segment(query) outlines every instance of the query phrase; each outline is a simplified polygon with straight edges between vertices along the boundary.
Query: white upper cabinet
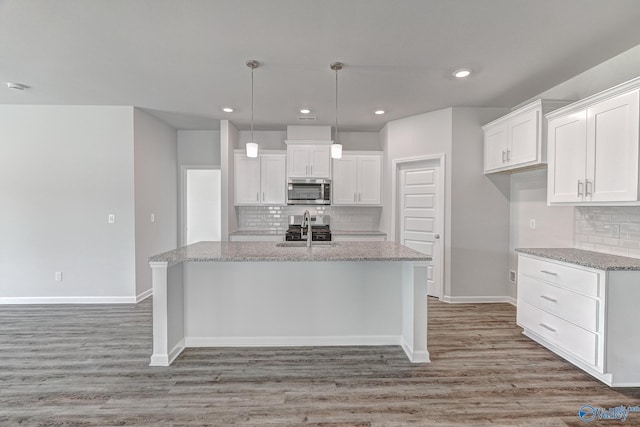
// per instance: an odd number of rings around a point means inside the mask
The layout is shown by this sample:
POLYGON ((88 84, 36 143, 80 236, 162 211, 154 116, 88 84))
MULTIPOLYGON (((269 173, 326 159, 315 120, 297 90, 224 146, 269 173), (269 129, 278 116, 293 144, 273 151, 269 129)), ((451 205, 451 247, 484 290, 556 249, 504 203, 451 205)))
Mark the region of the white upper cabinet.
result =
POLYGON ((377 206, 381 205, 382 173, 382 154, 353 154, 343 153, 342 159, 333 159, 332 202, 333 205, 362 205, 377 206))
POLYGON ((544 165, 546 161, 545 138, 546 124, 543 114, 568 103, 564 101, 554 101, 538 100, 484 126, 484 174, 497 172, 512 171, 518 169, 544 165))
POLYGON ((640 97, 639 92, 640 78, 593 96, 548 115, 549 123, 549 148, 548 197, 549 204, 595 205, 636 204, 640 201, 639 194, 639 159, 640 97))
POLYGON ((248 158, 244 153, 235 153, 234 158, 234 183, 235 205, 244 205, 248 206, 265 205, 284 205, 286 202, 286 156, 284 153, 280 154, 260 154, 258 158, 248 158))
POLYGON ((311 143, 311 141, 305 141, 302 143, 295 141, 286 141, 287 145, 287 162, 288 166, 287 177, 300 177, 331 178, 331 158, 330 147, 331 141, 324 141, 321 143, 311 143))

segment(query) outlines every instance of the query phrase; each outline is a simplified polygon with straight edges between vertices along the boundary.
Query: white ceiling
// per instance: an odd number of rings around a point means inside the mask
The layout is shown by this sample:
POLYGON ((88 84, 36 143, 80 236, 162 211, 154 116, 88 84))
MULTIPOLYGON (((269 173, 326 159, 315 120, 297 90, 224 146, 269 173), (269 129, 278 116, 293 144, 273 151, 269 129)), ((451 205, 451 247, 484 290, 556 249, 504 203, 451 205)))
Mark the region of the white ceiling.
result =
POLYGON ((335 116, 335 73, 328 68, 332 61, 344 61, 345 67, 339 74, 339 130, 378 131, 387 121, 452 106, 512 107, 581 72, 640 43, 640 0, 85 0, 0 0, 0 81, 22 82, 32 88, 22 92, 0 87, 0 104, 46 104, 133 105, 147 110, 179 129, 219 129, 219 119, 229 119, 241 129, 248 129, 250 118, 250 70, 244 63, 251 58, 262 64, 255 72, 255 129, 284 130, 286 125, 297 124, 298 108, 308 106, 319 120, 310 124, 333 124, 335 116), (471 67, 475 73, 465 81, 455 80, 450 73, 460 67, 471 67), (235 114, 221 113, 221 106, 236 107, 235 114), (373 116, 374 109, 385 108, 385 116, 373 116))

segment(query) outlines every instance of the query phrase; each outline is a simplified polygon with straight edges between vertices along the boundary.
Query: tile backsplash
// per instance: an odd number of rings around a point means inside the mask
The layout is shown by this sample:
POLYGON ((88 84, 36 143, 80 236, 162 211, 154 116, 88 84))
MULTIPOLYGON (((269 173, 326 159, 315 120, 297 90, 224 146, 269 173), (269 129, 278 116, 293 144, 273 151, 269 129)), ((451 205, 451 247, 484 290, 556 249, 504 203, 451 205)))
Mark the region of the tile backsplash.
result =
POLYGON ((575 247, 582 249, 640 258, 640 207, 577 207, 575 222, 575 247))
POLYGON ((380 226, 381 207, 318 206, 239 206, 237 208, 239 230, 262 230, 266 229, 285 232, 288 226, 288 215, 302 215, 307 208, 312 215, 331 215, 331 230, 378 231, 380 226))

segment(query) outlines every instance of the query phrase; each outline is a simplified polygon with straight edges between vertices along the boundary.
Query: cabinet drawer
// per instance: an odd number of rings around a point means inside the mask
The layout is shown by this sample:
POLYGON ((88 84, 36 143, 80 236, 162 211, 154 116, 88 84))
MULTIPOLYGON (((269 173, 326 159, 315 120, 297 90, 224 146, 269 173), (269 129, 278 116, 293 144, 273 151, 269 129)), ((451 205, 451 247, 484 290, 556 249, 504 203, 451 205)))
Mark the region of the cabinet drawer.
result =
POLYGON ((591 271, 584 270, 553 262, 540 260, 521 255, 520 254, 518 262, 518 273, 541 279, 565 288, 587 295, 594 297, 598 297, 598 288, 599 274, 591 271))
POLYGON ((534 279, 528 276, 521 276, 518 285, 518 304, 524 302, 556 315, 561 318, 591 331, 598 332, 598 300, 534 279))
POLYGON ((520 302, 517 308, 517 324, 541 336, 551 343, 560 347, 588 363, 595 366, 597 365, 597 355, 598 335, 581 328, 554 315, 546 312, 526 303, 520 302))

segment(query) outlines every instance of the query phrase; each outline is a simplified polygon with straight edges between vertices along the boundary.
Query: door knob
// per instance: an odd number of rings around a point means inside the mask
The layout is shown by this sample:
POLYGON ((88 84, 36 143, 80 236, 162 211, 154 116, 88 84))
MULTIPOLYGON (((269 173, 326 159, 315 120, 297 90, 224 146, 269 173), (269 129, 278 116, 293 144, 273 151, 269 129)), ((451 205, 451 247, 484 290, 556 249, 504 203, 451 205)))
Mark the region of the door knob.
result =
POLYGON ((434 239, 440 239, 440 235, 439 234, 435 234, 434 237, 434 239))

